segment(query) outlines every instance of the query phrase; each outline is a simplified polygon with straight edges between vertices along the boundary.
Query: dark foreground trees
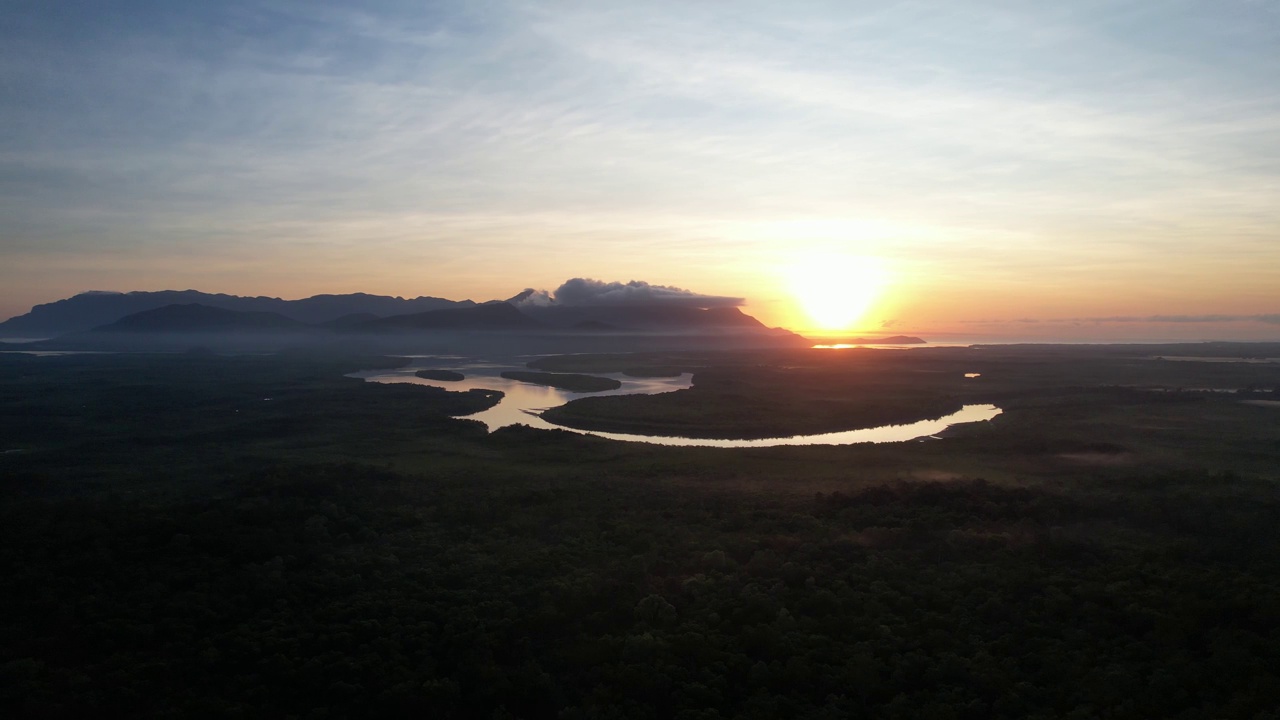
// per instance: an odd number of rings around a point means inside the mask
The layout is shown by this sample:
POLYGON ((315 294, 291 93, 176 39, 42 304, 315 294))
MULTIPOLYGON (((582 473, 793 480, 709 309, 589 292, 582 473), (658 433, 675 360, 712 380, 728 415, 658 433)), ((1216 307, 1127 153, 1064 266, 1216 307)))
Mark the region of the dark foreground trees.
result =
POLYGON ((352 465, 268 467, 225 482, 217 496, 157 502, 127 497, 12 499, 3 509, 4 635, 0 699, 9 714, 72 717, 106 709, 152 716, 207 714, 389 717, 429 712, 442 717, 1265 717, 1280 704, 1280 568, 1273 530, 1280 513, 1270 488, 1222 478, 1149 478, 1126 486, 1084 487, 1068 494, 999 487, 980 482, 895 484, 793 503, 578 480, 530 483, 403 476, 352 465))
MULTIPOLYGON (((1050 426, 1031 423, 940 443, 858 449, 808 448, 744 452, 644 447, 515 427, 487 436, 481 426, 446 415, 492 404, 493 398, 366 384, 342 378, 346 363, 294 358, 0 358, 0 439, 0 495, 0 713, 5 717, 135 717, 782 718, 1276 718, 1280 688, 1280 495, 1262 475, 1126 465, 1065 465, 1028 483, 882 481, 872 478, 903 458, 927 457, 931 467, 1050 464, 1039 435, 1050 426)), ((1261 467, 1280 450, 1241 432, 1231 456, 1261 467)))

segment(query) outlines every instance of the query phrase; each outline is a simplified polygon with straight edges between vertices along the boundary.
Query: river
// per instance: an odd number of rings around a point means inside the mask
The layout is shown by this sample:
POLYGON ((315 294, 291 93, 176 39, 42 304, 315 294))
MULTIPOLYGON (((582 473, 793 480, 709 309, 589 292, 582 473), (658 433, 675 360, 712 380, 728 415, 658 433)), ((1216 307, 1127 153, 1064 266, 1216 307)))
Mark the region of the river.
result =
POLYGON ((576 429, 550 423, 541 417, 540 412, 582 397, 673 392, 691 387, 692 375, 687 373, 676 377, 638 378, 616 373, 592 373, 598 376, 616 379, 623 384, 619 389, 593 393, 578 393, 502 378, 499 373, 506 370, 528 370, 524 365, 466 361, 453 365, 441 365, 436 358, 419 358, 429 362, 391 370, 370 370, 353 373, 348 376, 372 382, 421 384, 458 392, 474 389, 497 390, 504 393, 502 400, 492 408, 465 417, 484 423, 491 432, 502 427, 521 424, 540 429, 557 429, 620 441, 675 446, 732 448, 902 442, 933 437, 956 424, 987 421, 1000 414, 1002 409, 990 404, 966 405, 960 410, 947 416, 901 425, 891 425, 827 433, 763 439, 715 439, 672 436, 655 436, 576 429), (460 381, 442 381, 418 378, 415 371, 426 367, 447 367, 464 374, 466 378, 460 381))

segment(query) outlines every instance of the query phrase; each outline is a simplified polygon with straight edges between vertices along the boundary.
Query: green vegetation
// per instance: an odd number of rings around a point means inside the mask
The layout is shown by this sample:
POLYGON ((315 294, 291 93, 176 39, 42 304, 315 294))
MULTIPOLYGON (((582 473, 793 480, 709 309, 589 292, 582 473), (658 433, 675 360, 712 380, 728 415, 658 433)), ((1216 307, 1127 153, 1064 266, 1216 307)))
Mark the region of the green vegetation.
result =
POLYGON ((813 368, 739 367, 700 371, 694 375, 692 388, 669 393, 579 399, 543 412, 542 417, 550 422, 576 428, 637 434, 713 438, 765 438, 820 433, 910 422, 943 416, 959 410, 963 403, 947 391, 960 383, 923 382, 916 374, 893 369, 851 372, 848 368, 813 368))
POLYGON ((416 371, 415 375, 420 378, 441 381, 451 382, 464 380, 466 376, 461 373, 449 370, 432 368, 430 369, 424 369, 416 371))
MULTIPOLYGON (((712 362, 719 364, 732 363, 736 353, 610 353, 606 354, 578 354, 540 357, 528 363, 530 368, 560 373, 573 372, 596 373, 621 372, 641 368, 662 368, 668 371, 691 372, 706 367, 703 363, 712 362)), ((751 357, 758 357, 761 353, 751 353, 751 357)))
MULTIPOLYGON (((1273 718, 1280 703, 1280 427, 1274 411, 1222 393, 1139 392, 1112 381, 1144 370, 1135 358, 1053 360, 926 351, 922 355, 758 356, 733 361, 866 372, 909 367, 940 393, 960 367, 984 374, 953 391, 965 401, 998 399, 1007 412, 992 422, 957 428, 945 441, 896 445, 728 450, 656 447, 518 427, 488 435, 479 423, 447 416, 495 399, 417 386, 362 383, 341 374, 399 360, 181 356, 0 356, 0 448, 29 450, 0 456, 0 713, 7 717, 129 716, 707 718, 1041 718, 1082 717, 1273 718)), ((1202 388, 1233 378, 1272 393, 1277 368, 1234 369, 1166 362, 1202 388)))
POLYGON ((542 385, 579 393, 597 392, 621 388, 621 382, 613 379, 581 374, 535 372, 523 371, 504 371, 500 375, 505 378, 527 383, 542 385))
MULTIPOLYGON (((458 393, 421 385, 369 383, 342 375, 354 370, 400 367, 408 361, 396 358, 309 358, 188 354, 180 355, 78 355, 58 357, 0 356, 0 435, 6 445, 27 449, 26 457, 39 468, 63 468, 78 489, 88 482, 94 487, 121 472, 131 477, 145 474, 152 463, 186 482, 193 477, 217 476, 242 454, 266 452, 309 461, 381 457, 378 446, 428 435, 485 435, 483 424, 449 417, 479 412, 497 404, 503 393, 485 390, 458 393)), ((18 470, 25 465, 9 463, 6 470, 18 470)))
POLYGON ((622 370, 622 374, 632 377, 644 378, 661 377, 677 377, 686 372, 681 368, 677 366, 670 366, 654 365, 652 366, 646 366, 630 367, 622 370))

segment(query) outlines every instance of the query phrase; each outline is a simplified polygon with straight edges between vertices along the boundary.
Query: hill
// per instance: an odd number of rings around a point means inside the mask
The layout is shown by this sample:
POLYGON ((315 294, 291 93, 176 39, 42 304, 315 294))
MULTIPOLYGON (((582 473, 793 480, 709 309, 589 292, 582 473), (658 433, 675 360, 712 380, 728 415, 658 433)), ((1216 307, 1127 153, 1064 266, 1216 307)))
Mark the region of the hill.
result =
POLYGON ((927 341, 919 337, 902 335, 895 335, 880 338, 864 337, 858 337, 838 340, 840 343, 854 345, 908 345, 927 344, 927 341))
POLYGON ((319 295, 299 300, 214 294, 191 291, 88 293, 34 308, 30 312, 0 324, 0 337, 53 338, 22 346, 31 351, 84 350, 145 351, 184 349, 194 342, 217 351, 266 352, 302 345, 324 351, 348 351, 356 337, 364 350, 395 354, 471 354, 613 352, 660 349, 693 350, 807 346, 812 342, 785 329, 769 328, 735 306, 659 302, 550 303, 530 291, 506 301, 475 302, 426 297, 411 299, 357 293, 346 295, 319 295))
POLYGON ((360 332, 407 332, 417 330, 504 330, 535 329, 542 327, 541 323, 504 301, 461 308, 451 308, 384 318, 356 325, 352 330, 360 332))
POLYGON ((293 332, 310 330, 312 326, 272 312, 239 312, 192 303, 170 305, 129 315, 115 322, 92 329, 91 333, 164 333, 293 332))
POLYGON ((526 304, 519 306, 521 311, 538 320, 555 327, 600 330, 607 328, 634 332, 675 331, 766 330, 766 326, 735 307, 718 307, 706 308, 659 304, 614 306, 604 305, 594 306, 540 305, 526 304))
POLYGON ((471 300, 457 301, 425 296, 409 299, 360 293, 341 295, 320 295, 297 300, 287 300, 271 297, 247 297, 187 290, 179 291, 167 290, 155 292, 89 292, 46 304, 36 305, 27 313, 0 323, 0 336, 21 337, 53 336, 88 330, 111 323, 133 314, 172 305, 198 304, 203 306, 241 312, 272 312, 300 322, 312 324, 330 321, 353 314, 365 313, 379 317, 475 305, 471 300))

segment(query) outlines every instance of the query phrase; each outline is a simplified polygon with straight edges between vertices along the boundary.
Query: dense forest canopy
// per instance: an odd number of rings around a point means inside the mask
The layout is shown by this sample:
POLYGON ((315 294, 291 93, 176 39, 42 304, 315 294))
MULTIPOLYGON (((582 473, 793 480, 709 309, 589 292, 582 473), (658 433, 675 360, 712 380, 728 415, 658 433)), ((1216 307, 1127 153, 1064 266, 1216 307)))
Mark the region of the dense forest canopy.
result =
MULTIPOLYGON (((1153 367, 1146 378, 1181 382, 1178 372, 1253 387, 1250 395, 1123 388, 1139 360, 1099 358, 1055 363, 1009 355, 980 363, 960 354, 812 356, 872 376, 875 362, 918 363, 918 371, 981 371, 988 385, 961 385, 965 397, 997 398, 1007 409, 995 422, 955 429, 944 441, 868 446, 728 450, 657 447, 516 427, 489 435, 479 423, 450 417, 491 406, 494 396, 359 382, 344 372, 404 361, 363 358, 168 356, 0 356, 0 561, 6 580, 1 588, 0 707, 8 717, 77 717, 112 712, 139 716, 705 718, 1274 717, 1280 701, 1280 497, 1276 490, 1280 408, 1241 401, 1271 398, 1275 370, 1257 366, 1153 367)), ((662 358, 665 365, 714 367, 717 357, 662 358)), ((606 359, 576 358, 585 371, 608 372, 606 359)))

